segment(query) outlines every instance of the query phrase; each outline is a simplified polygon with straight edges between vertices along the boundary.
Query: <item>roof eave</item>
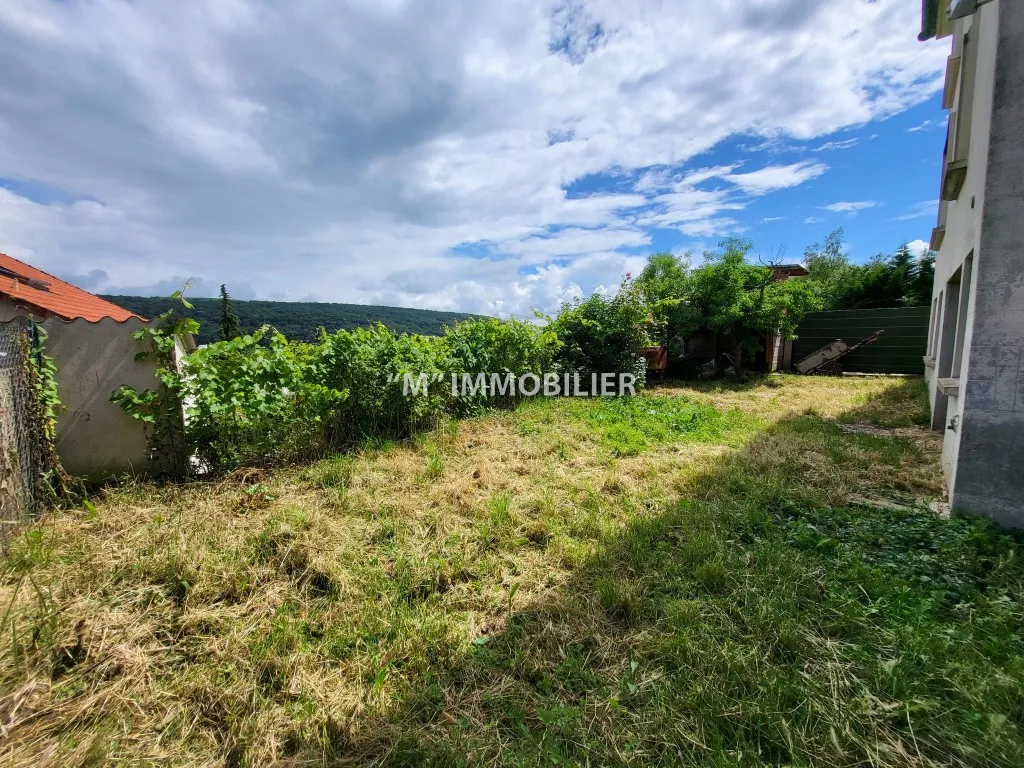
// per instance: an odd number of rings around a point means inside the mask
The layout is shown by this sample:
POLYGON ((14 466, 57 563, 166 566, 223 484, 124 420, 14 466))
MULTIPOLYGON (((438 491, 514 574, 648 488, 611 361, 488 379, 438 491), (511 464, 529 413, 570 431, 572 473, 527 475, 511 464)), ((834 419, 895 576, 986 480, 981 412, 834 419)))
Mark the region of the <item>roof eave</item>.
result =
POLYGON ((4 291, 0 291, 0 299, 7 299, 17 308, 28 312, 42 318, 55 317, 60 317, 64 319, 62 315, 54 311, 41 306, 22 296, 4 291))
POLYGON ((938 27, 939 5, 939 0, 922 0, 922 14, 921 31, 918 37, 919 41, 924 41, 935 38, 938 27))

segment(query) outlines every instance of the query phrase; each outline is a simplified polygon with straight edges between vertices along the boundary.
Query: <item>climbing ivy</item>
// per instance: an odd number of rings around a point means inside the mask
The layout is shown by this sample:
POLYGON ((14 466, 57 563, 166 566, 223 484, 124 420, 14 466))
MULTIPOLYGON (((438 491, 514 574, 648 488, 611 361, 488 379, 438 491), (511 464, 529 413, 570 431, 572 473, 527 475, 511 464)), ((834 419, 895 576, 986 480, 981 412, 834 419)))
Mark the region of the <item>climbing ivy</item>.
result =
POLYGON ((46 343, 49 337, 48 330, 34 323, 31 327, 30 346, 28 358, 31 364, 30 379, 42 410, 42 429, 46 439, 52 443, 56 438, 57 417, 61 406, 57 383, 57 369, 52 357, 45 354, 46 343))
POLYGON ((49 335, 45 328, 31 321, 27 332, 22 337, 22 359, 24 363, 24 374, 32 394, 23 415, 27 423, 31 441, 31 461, 33 468, 34 484, 33 493, 36 503, 54 506, 78 499, 84 490, 80 482, 71 477, 62 467, 56 448, 57 422, 62 405, 60 400, 57 382, 57 369, 52 357, 46 354, 46 345, 49 335))
MULTIPOLYGON (((150 463, 164 467, 172 474, 178 476, 185 474, 187 466, 187 446, 182 421, 182 379, 178 371, 176 356, 176 338, 197 333, 199 324, 191 317, 184 317, 172 309, 160 315, 157 326, 146 326, 132 333, 134 340, 147 344, 148 348, 139 351, 135 356, 136 362, 155 357, 156 365, 155 376, 161 386, 157 388, 140 390, 124 385, 115 390, 110 397, 111 402, 117 404, 131 417, 143 423, 147 438, 150 463)), ((185 299, 181 290, 172 295, 186 309, 192 309, 192 305, 185 299)))

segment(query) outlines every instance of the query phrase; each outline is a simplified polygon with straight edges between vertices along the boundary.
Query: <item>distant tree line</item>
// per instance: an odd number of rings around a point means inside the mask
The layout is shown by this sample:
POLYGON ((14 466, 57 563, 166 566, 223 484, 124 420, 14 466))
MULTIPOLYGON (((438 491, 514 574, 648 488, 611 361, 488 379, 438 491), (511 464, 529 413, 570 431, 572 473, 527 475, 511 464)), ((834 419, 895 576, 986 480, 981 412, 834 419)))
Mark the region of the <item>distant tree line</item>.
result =
POLYGON ((196 341, 202 345, 220 340, 222 326, 226 321, 229 333, 234 333, 231 314, 242 332, 250 333, 265 325, 270 325, 290 340, 314 341, 321 326, 329 332, 371 327, 380 322, 396 333, 440 335, 444 326, 460 321, 483 317, 473 314, 395 307, 333 303, 254 301, 229 299, 226 287, 221 298, 190 298, 193 309, 185 309, 180 303, 166 297, 148 297, 109 295, 103 297, 122 307, 148 318, 154 318, 169 310, 193 317, 201 324, 196 341))
MULTIPOLYGON (((776 283, 768 264, 755 265, 749 259, 753 244, 739 239, 725 240, 717 251, 704 252, 701 266, 692 267, 693 255, 653 254, 636 283, 649 310, 667 327, 668 337, 691 336, 701 329, 724 335, 752 347, 769 331, 791 336, 798 321, 809 311, 929 305, 934 275, 934 252, 917 256, 904 244, 892 255, 878 254, 863 264, 854 264, 844 249, 844 233, 841 227, 830 233, 823 243, 806 247, 804 260, 809 276, 776 283)), ((293 341, 314 341, 321 327, 330 332, 367 328, 381 322, 393 332, 436 336, 458 321, 482 318, 471 314, 385 306, 304 302, 238 301, 231 298, 222 284, 220 297, 191 299, 192 309, 185 309, 171 298, 109 295, 104 298, 145 317, 156 318, 170 309, 194 318, 201 324, 197 340, 201 344, 232 339, 268 324, 293 341)), ((591 355, 591 346, 608 341, 589 337, 584 345, 591 355)), ((592 297, 586 307, 597 311, 601 299, 592 297)), ((580 317, 591 325, 597 320, 583 311, 580 317)))
POLYGON ((804 260, 810 275, 806 278, 822 301, 823 309, 836 310, 929 305, 931 299, 934 271, 935 254, 930 251, 919 257, 913 254, 905 244, 892 255, 878 254, 864 264, 853 264, 844 249, 842 227, 831 232, 823 244, 814 244, 805 249, 804 260))

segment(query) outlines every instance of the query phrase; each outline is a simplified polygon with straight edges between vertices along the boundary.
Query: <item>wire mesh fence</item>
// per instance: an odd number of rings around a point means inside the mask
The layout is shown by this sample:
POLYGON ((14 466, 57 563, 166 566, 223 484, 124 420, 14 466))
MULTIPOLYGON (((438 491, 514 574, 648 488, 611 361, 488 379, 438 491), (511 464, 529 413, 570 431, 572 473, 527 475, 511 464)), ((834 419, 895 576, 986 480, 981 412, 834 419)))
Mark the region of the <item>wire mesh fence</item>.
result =
POLYGON ((0 324, 0 538, 35 516, 39 510, 39 489, 44 473, 42 443, 43 437, 39 432, 39 402, 30 367, 35 329, 29 318, 17 318, 0 324))

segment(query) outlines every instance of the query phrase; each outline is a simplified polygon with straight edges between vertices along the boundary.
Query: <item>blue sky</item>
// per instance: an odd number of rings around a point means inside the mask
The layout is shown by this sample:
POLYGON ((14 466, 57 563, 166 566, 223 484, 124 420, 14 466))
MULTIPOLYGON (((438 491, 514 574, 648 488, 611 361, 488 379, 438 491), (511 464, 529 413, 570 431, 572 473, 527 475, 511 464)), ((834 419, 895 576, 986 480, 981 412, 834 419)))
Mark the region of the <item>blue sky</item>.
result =
POLYGON ((831 168, 827 173, 803 186, 783 192, 775 199, 761 201, 750 209, 749 237, 768 246, 788 246, 790 255, 797 256, 803 251, 799 244, 821 239, 836 226, 844 226, 851 255, 859 261, 879 252, 891 253, 901 243, 928 238, 936 217, 942 151, 945 138, 945 122, 939 98, 935 97, 921 105, 882 121, 842 133, 826 142, 810 144, 831 168), (827 209, 836 202, 871 203, 865 207, 845 212, 827 209), (839 147, 820 150, 830 143, 839 147))
POLYGON ((734 0, 695 4, 666 0, 450 0, 307 0, 300 5, 258 0, 200 0, 184 5, 146 0, 5 0, 0 10, 0 250, 98 292, 167 295, 189 280, 192 295, 212 295, 223 281, 237 297, 379 303, 525 316, 595 290, 610 291, 654 250, 700 251, 731 235, 750 238, 759 256, 799 261, 805 247, 842 225, 852 258, 860 261, 909 241, 919 250, 933 228, 945 118, 938 102, 948 43, 918 43, 919 5, 911 0, 734 0))
MULTIPOLYGON (((756 253, 799 262, 807 245, 823 241, 834 229, 842 226, 850 259, 861 263, 879 253, 890 254, 904 243, 913 244, 917 252, 924 248, 937 214, 941 159, 945 138, 946 116, 938 95, 893 116, 808 141, 767 140, 754 136, 732 136, 674 170, 683 174, 688 169, 737 165, 740 171, 804 162, 825 166, 820 175, 802 184, 754 199, 741 211, 729 213, 737 225, 721 230, 721 236, 738 236, 753 241, 756 253)), ((654 251, 691 252, 696 256, 717 246, 719 236, 690 237, 674 228, 649 228, 652 244, 628 249, 640 255, 654 251)), ((586 177, 567 187, 570 194, 582 197, 613 191, 628 191, 635 183, 635 175, 623 178, 604 174, 586 177)), ((713 190, 727 187, 717 178, 698 184, 699 189, 713 190)))

